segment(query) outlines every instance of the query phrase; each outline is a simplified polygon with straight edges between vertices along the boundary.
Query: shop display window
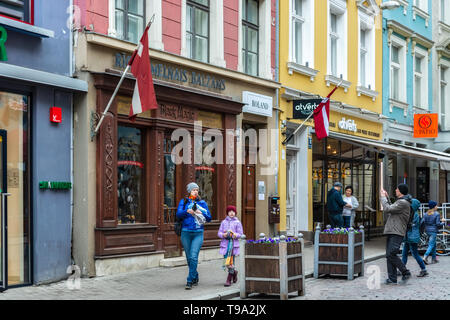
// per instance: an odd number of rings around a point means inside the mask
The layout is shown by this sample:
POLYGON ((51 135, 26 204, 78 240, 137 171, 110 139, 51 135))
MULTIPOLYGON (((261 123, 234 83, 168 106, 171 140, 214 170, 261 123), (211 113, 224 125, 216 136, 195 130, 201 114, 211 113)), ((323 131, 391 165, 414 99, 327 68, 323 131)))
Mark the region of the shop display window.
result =
POLYGON ((120 125, 118 127, 118 223, 121 224, 145 223, 145 216, 143 213, 144 175, 145 165, 143 147, 143 130, 139 128, 120 125))

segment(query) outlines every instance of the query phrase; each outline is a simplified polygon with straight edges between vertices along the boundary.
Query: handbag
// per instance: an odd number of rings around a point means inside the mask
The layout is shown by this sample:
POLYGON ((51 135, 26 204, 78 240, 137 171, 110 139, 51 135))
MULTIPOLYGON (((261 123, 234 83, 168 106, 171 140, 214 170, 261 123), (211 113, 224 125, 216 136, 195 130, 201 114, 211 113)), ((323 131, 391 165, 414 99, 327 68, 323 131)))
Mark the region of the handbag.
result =
MULTIPOLYGON (((183 219, 176 218, 174 225, 174 230, 177 236, 181 236, 182 227, 182 223, 183 219)), ((188 201, 188 200, 186 197, 184 200, 183 209, 185 209, 186 205, 188 201)))
POLYGON ((180 220, 177 218, 174 225, 174 230, 177 236, 181 236, 182 224, 182 220, 180 220))

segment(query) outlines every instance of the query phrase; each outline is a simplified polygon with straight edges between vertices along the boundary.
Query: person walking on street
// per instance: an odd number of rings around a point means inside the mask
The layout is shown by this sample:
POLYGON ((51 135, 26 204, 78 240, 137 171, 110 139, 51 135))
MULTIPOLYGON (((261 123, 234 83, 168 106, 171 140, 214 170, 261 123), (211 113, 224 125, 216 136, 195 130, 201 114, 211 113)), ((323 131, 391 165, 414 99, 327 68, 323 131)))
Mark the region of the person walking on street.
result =
POLYGON ((432 263, 437 263, 439 262, 436 257, 436 240, 437 234, 439 230, 439 227, 444 225, 444 222, 441 222, 440 215, 437 209, 437 202, 430 200, 429 203, 429 209, 425 215, 424 213, 423 221, 425 229, 425 232, 429 235, 429 239, 428 248, 424 255, 424 260, 426 264, 431 263, 427 260, 431 254, 432 257, 432 263))
POLYGON ((342 214, 344 222, 344 226, 345 228, 349 228, 353 226, 356 214, 356 208, 360 207, 359 206, 359 203, 357 199, 353 195, 353 190, 352 186, 347 186, 345 189, 345 194, 343 195, 343 199, 346 203, 351 205, 351 208, 347 207, 343 207, 343 214, 342 214))
POLYGON ((340 182, 335 182, 333 188, 330 189, 327 196, 327 208, 328 210, 330 223, 332 228, 342 228, 344 225, 344 221, 342 215, 344 206, 351 209, 351 205, 343 201, 341 193, 342 185, 340 182))
POLYGON ((185 289, 192 289, 192 286, 198 285, 199 277, 197 270, 199 253, 203 243, 204 235, 204 222, 211 222, 211 215, 209 211, 207 203, 199 197, 199 186, 193 182, 187 185, 187 190, 188 196, 184 199, 181 200, 178 206, 176 215, 178 219, 182 219, 181 240, 186 256, 189 272, 185 289))
POLYGON ((421 220, 417 211, 420 206, 420 201, 416 199, 412 199, 411 206, 414 212, 414 217, 412 223, 411 229, 407 231, 406 236, 404 240, 404 245, 402 253, 402 263, 406 266, 408 258, 409 251, 411 251, 412 256, 415 258, 421 269, 420 273, 419 273, 418 277, 423 277, 428 275, 425 264, 418 252, 418 244, 420 241, 420 222, 421 220))
POLYGON ((243 233, 243 228, 241 223, 236 216, 236 211, 237 211, 235 206, 229 205, 226 209, 227 217, 223 220, 221 224, 218 232, 218 236, 222 239, 220 245, 220 254, 224 256, 225 261, 224 266, 228 273, 226 281, 224 286, 230 286, 232 282, 236 283, 238 278, 237 277, 238 272, 235 266, 235 257, 239 255, 240 247, 239 243, 239 239, 243 233))
POLYGON ((387 262, 388 278, 385 283, 388 284, 397 284, 397 269, 401 272, 403 281, 406 282, 411 277, 411 273, 397 255, 399 253, 401 244, 407 232, 407 228, 411 213, 410 213, 412 197, 408 193, 408 186, 405 184, 399 184, 395 191, 397 200, 394 204, 390 203, 387 192, 383 189, 380 192, 380 198, 384 213, 387 217, 384 233, 387 237, 386 246, 386 254, 387 262))

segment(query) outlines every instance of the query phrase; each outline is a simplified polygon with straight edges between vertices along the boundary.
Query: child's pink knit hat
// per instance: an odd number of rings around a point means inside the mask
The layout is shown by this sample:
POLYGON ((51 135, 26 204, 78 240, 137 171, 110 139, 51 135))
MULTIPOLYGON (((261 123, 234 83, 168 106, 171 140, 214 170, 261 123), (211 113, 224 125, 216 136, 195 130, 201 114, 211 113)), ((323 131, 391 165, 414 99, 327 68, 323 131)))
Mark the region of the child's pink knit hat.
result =
POLYGON ((231 205, 229 205, 228 207, 227 205, 226 212, 228 216, 228 212, 232 210, 233 211, 236 213, 237 213, 236 207, 231 205))

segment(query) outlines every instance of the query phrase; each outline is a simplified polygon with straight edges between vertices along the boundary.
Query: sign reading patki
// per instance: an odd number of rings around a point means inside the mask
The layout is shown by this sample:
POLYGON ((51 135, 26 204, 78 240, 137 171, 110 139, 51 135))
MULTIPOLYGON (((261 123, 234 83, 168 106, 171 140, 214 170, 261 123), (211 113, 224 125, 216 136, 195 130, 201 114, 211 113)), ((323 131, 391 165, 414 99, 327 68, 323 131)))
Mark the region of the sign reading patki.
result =
POLYGON ((434 138, 438 137, 438 114, 414 114, 414 138, 434 138))
POLYGON ((293 103, 293 119, 306 119, 319 105, 322 101, 322 99, 306 99, 302 100, 294 100, 293 103))

